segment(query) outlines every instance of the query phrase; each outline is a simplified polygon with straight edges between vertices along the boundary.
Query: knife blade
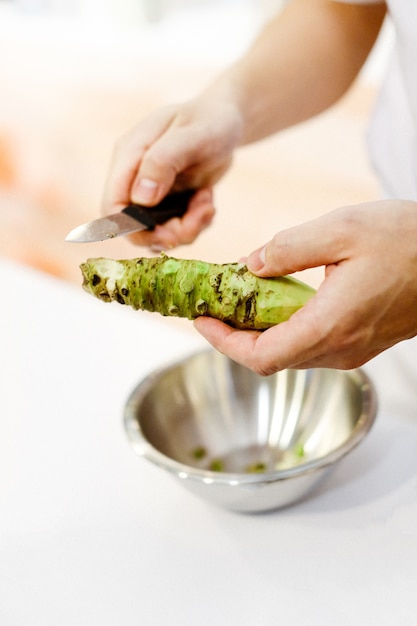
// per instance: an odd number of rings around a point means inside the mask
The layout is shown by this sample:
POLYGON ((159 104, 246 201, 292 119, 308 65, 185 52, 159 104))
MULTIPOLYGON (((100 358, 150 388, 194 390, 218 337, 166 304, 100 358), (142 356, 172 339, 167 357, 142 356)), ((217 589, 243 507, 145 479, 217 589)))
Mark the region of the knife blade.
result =
POLYGON ((68 242, 81 243, 88 243, 106 240, 144 230, 153 230, 157 224, 162 224, 174 217, 182 217, 186 212, 189 201, 194 194, 196 190, 186 190, 169 194, 158 204, 151 207, 135 204, 130 204, 119 212, 89 222, 78 226, 69 232, 64 240, 68 242))

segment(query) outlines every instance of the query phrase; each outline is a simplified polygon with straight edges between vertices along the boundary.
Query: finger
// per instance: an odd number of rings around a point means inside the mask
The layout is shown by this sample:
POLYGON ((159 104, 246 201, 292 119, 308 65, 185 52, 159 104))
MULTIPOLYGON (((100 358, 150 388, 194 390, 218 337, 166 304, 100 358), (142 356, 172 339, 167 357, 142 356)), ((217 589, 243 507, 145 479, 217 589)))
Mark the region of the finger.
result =
POLYGON ((204 188, 196 192, 189 204, 187 211, 181 219, 176 217, 160 227, 165 231, 169 231, 173 238, 171 242, 173 246, 188 244, 192 243, 201 232, 211 224, 215 213, 215 209, 213 203, 213 193, 211 188, 204 188))
POLYGON ((195 323, 197 329, 215 348, 258 373, 262 375, 268 375, 283 369, 305 367, 309 363, 322 363, 328 366, 335 362, 339 355, 350 350, 353 355, 358 345, 365 347, 368 343, 366 335, 366 328, 362 318, 352 313, 352 295, 355 291, 355 285, 358 278, 354 271, 352 275, 345 269, 348 264, 342 264, 338 271, 339 277, 334 271, 321 285, 316 295, 311 299, 287 321, 279 324, 261 333, 250 331, 236 331, 216 321, 200 318, 195 323))
POLYGON ((348 238, 350 233, 346 209, 339 209, 321 217, 292 228, 277 233, 271 241, 251 254, 248 258, 247 266, 250 270, 260 276, 279 276, 310 268, 339 262, 348 258, 349 254, 348 238))
MULTIPOLYGON (((136 178, 144 155, 149 146, 153 144, 167 129, 172 122, 174 111, 167 107, 158 112, 139 125, 120 140, 115 148, 110 169, 105 186, 103 200, 103 213, 111 213, 121 209, 132 201, 131 192, 133 183, 136 178)), ((144 186, 152 187, 152 180, 150 184, 145 182, 144 186)))
MULTIPOLYGON (((195 128, 187 127, 178 127, 173 124, 170 128, 157 139, 145 152, 141 161, 140 167, 132 184, 131 197, 133 202, 145 204, 156 204, 172 189, 179 190, 193 186, 201 186, 201 182, 196 178, 195 171, 199 172, 204 155, 207 148, 204 136, 199 137, 195 128)), ((207 163, 205 169, 209 167, 207 163)))
POLYGON ((347 348, 331 348, 320 341, 315 344, 303 345, 297 350, 295 345, 280 343, 288 336, 290 323, 286 322, 263 333, 252 331, 243 331, 235 330, 219 321, 210 318, 200 317, 194 323, 197 330, 218 350, 233 360, 247 367, 262 376, 268 376, 284 369, 332 368, 345 370, 360 367, 387 347, 372 347, 354 345, 347 348))
POLYGON ((323 348, 322 336, 318 327, 314 320, 314 312, 308 311, 310 301, 305 307, 292 316, 288 321, 275 326, 264 332, 236 330, 216 320, 205 317, 198 318, 194 323, 197 330, 218 350, 229 357, 263 376, 270 375, 285 368, 294 367, 310 359, 317 358, 323 348))
POLYGON ((326 279, 314 297, 287 321, 277 325, 262 333, 236 331, 217 321, 200 318, 195 322, 196 328, 215 348, 263 376, 288 368, 327 367, 350 369, 362 365, 395 341, 375 342, 375 330, 380 324, 380 317, 384 310, 384 299, 375 294, 374 281, 365 271, 358 266, 352 269, 352 261, 340 264, 326 279), (362 296, 356 296, 360 287, 362 296))
POLYGON ((182 218, 174 218, 162 225, 158 225, 154 231, 144 231, 134 234, 129 237, 132 243, 150 248, 155 252, 164 250, 168 250, 180 245, 192 243, 201 232, 210 225, 214 217, 215 211, 213 204, 213 193, 211 188, 206 188, 196 191, 189 203, 186 213, 182 218))

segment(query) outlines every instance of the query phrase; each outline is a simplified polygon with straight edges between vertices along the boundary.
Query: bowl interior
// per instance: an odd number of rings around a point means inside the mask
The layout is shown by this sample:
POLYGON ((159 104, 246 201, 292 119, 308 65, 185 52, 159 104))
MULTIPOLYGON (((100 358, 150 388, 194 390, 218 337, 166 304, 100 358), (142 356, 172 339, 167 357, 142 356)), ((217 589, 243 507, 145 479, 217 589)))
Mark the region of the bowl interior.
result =
POLYGON ((352 447, 370 427, 375 413, 370 382, 360 369, 348 372, 326 369, 302 370, 285 370, 265 379, 214 351, 208 350, 197 354, 146 379, 134 392, 128 404, 127 416, 147 443, 165 456, 189 467, 212 471, 232 473, 261 473, 287 469, 322 458, 344 447, 352 447))

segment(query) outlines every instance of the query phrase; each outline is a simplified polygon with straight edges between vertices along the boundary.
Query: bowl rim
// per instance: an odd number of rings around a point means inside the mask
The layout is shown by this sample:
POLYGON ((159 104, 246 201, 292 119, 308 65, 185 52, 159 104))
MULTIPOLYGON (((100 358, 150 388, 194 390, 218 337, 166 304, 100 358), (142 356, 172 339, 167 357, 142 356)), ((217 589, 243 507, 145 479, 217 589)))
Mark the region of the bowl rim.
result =
MULTIPOLYGON (((365 437, 371 429, 375 422, 378 408, 378 402, 376 389, 369 375, 361 368, 346 370, 334 370, 345 376, 352 379, 360 390, 363 399, 362 404, 362 410, 356 425, 348 439, 328 453, 318 458, 298 464, 289 468, 256 473, 240 472, 226 472, 209 470, 185 464, 174 459, 161 452, 151 444, 145 436, 135 416, 136 408, 149 391, 165 374, 193 358, 206 353, 213 353, 231 362, 228 357, 211 348, 193 352, 168 364, 163 365, 144 377, 134 388, 126 401, 123 416, 124 428, 128 439, 135 453, 157 466, 166 470, 180 478, 207 484, 248 485, 257 486, 290 478, 294 478, 322 470, 338 461, 355 448, 365 437)), ((328 368, 313 368, 317 369, 330 369, 328 368)))

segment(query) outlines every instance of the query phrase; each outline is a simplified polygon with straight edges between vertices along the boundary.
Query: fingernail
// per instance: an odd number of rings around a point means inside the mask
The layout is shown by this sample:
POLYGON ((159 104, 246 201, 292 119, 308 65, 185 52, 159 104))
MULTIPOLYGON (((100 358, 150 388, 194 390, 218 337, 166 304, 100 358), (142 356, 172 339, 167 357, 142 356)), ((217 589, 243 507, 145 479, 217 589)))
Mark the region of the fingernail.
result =
POLYGON ((247 265, 250 270, 256 272, 260 271, 264 266, 266 262, 266 245, 264 247, 257 251, 251 254, 248 259, 247 265))
POLYGON ((201 203, 205 203, 212 200, 212 192, 208 189, 200 189, 198 193, 198 202, 201 203))
POLYGON ((139 203, 143 203, 152 202, 156 196, 158 187, 158 185, 154 180, 146 179, 140 179, 133 189, 132 196, 132 201, 139 203))
POLYGON ((160 244, 154 244, 150 246, 150 249, 152 253, 158 254, 162 252, 166 249, 166 248, 167 247, 160 244))
POLYGON ((154 253, 160 253, 166 251, 172 250, 175 246, 173 243, 164 243, 166 244, 158 243, 154 243, 150 246, 150 250, 154 253))

